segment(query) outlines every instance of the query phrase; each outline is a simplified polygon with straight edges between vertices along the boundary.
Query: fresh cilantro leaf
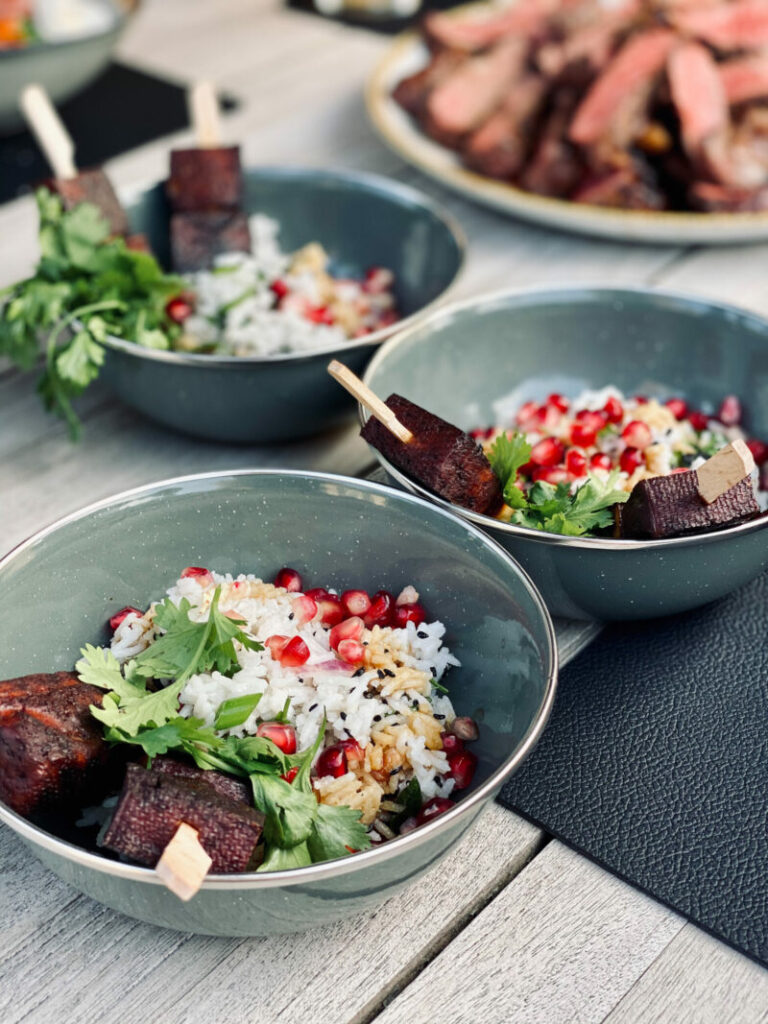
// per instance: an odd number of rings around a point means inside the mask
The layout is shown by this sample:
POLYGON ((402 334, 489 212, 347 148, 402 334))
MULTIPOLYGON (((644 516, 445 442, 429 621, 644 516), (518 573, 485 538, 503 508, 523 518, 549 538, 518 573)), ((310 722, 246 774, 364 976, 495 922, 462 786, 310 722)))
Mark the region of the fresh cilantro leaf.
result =
POLYGON ((284 848, 277 846, 267 846, 266 857, 257 870, 259 872, 287 870, 310 865, 312 862, 307 843, 303 842, 289 848, 284 848))
POLYGON ((326 804, 318 804, 313 829, 307 841, 307 845, 313 863, 347 856, 352 852, 368 849, 371 844, 365 827, 360 820, 360 811, 346 806, 334 806, 326 804))
POLYGON ((514 480, 510 480, 503 489, 503 495, 505 503, 513 509, 521 509, 527 507, 527 500, 524 492, 521 488, 517 486, 514 480))
POLYGON ((535 483, 529 491, 526 507, 514 512, 512 522, 532 528, 570 536, 582 536, 595 529, 603 529, 609 527, 613 521, 612 505, 627 500, 628 494, 616 487, 617 472, 605 478, 590 476, 573 494, 568 484, 552 485, 542 481, 535 483))
POLYGON ((91 714, 109 728, 118 730, 129 737, 136 737, 142 728, 156 728, 165 724, 178 716, 179 695, 186 680, 181 680, 153 693, 144 693, 140 695, 116 699, 118 694, 108 693, 105 697, 101 708, 91 705, 91 714))
POLYGON ((115 693, 121 699, 144 696, 147 687, 125 678, 120 664, 109 649, 87 644, 81 650, 82 658, 74 665, 80 681, 115 693))
POLYGON ((255 709, 262 696, 261 692, 241 696, 223 701, 217 709, 214 722, 215 730, 227 730, 244 724, 255 709))
POLYGON ((497 437, 488 453, 488 459, 504 490, 515 481, 521 467, 529 461, 532 448, 522 433, 516 433, 510 438, 505 432, 497 437))
POLYGON ((307 840, 312 832, 318 806, 314 793, 307 793, 279 778, 254 773, 250 776, 256 805, 265 815, 264 836, 268 846, 276 845, 285 848, 292 847, 307 840))
POLYGON ((205 726, 203 720, 195 718, 184 718, 179 716, 158 727, 141 729, 135 736, 129 736, 121 731, 111 728, 105 729, 105 739, 111 742, 126 742, 142 747, 150 758, 164 754, 171 750, 180 750, 188 752, 190 745, 198 744, 215 746, 217 738, 213 730, 205 726))
POLYGON ((89 330, 82 329, 76 333, 69 344, 60 351, 55 361, 56 372, 62 379, 71 381, 77 388, 84 388, 97 377, 105 357, 103 348, 95 340, 89 330))

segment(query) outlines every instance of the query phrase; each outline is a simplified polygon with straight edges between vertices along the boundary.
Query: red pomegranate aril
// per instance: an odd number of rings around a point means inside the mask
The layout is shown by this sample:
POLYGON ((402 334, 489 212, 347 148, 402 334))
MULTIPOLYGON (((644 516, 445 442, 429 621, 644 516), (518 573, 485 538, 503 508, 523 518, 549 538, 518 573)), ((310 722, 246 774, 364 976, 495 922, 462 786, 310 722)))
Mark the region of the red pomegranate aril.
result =
POLYGON ((364 617, 365 624, 369 629, 374 625, 385 626, 389 625, 395 603, 394 595, 384 590, 380 590, 373 595, 371 606, 364 617))
POLYGON ((768 444, 758 439, 748 439, 746 443, 752 454, 757 465, 763 465, 768 459, 768 444))
POLYGON ((280 657, 290 638, 286 636, 274 634, 267 638, 264 642, 265 646, 269 649, 273 660, 279 661, 280 657))
POLYGON ((457 716, 450 727, 450 732, 459 739, 465 742, 471 742, 477 740, 479 736, 479 729, 475 720, 467 716, 457 716))
POLYGON ((642 405, 648 403, 648 397, 640 394, 634 395, 634 401, 638 404, 642 405))
POLYGON ((568 472, 574 479, 578 479, 586 474, 587 466, 587 459, 584 453, 580 450, 575 448, 570 448, 566 454, 565 459, 565 467, 568 472))
POLYGON ((294 569, 286 567, 280 570, 276 575, 274 581, 274 586, 283 588, 290 592, 300 592, 302 588, 302 580, 300 574, 294 569))
POLYGON ((423 806, 416 816, 417 824, 420 826, 425 824, 442 814, 450 810, 454 805, 453 801, 447 798, 441 797, 435 797, 423 806))
POLYGON ((610 396, 607 400, 602 411, 606 414, 607 422, 615 424, 622 422, 624 414, 623 406, 620 400, 614 396, 610 396))
POLYGON ((547 466, 545 467, 538 467, 533 470, 532 477, 534 482, 542 481, 555 485, 561 483, 569 482, 569 474, 563 466, 547 466))
POLYGON ((291 785, 299 771, 299 766, 295 766, 290 768, 288 772, 281 776, 282 779, 291 785))
POLYGON ((724 426, 735 426, 740 424, 742 417, 742 406, 737 396, 729 395, 724 398, 719 407, 716 417, 724 426))
POLYGON ((584 414, 575 420, 571 427, 570 438, 573 445, 579 447, 590 447, 594 445, 597 439, 597 435, 605 426, 605 418, 599 413, 584 411, 584 414))
POLYGON ((316 763, 315 768, 318 776, 338 778, 347 773, 347 758, 345 750, 340 744, 336 744, 325 749, 321 752, 316 763))
POLYGON ((305 595, 310 597, 317 602, 325 599, 331 596, 328 590, 321 587, 306 590, 305 595))
POLYGON ((631 476, 640 466, 644 465, 644 458, 641 452, 634 448, 628 447, 621 454, 619 462, 620 469, 631 476))
POLYGON ((530 460, 534 465, 543 466, 553 466, 558 464, 562 461, 564 453, 564 446, 562 442, 554 438, 545 438, 533 446, 530 456, 530 460))
POLYGON ((455 787, 456 790, 461 790, 466 788, 470 785, 477 766, 477 757, 469 751, 465 750, 448 759, 449 765, 449 776, 454 779, 455 787))
POLYGON ((347 757, 348 761, 353 761, 362 762, 364 759, 364 750, 355 739, 351 738, 339 741, 338 746, 343 749, 347 757))
POLYGON ((299 667, 307 662, 310 656, 310 651, 305 641, 300 636, 295 636, 290 639, 281 652, 279 660, 282 666, 287 667, 299 667))
POLYGON ((339 643, 345 640, 352 640, 359 641, 362 636, 364 628, 364 622, 359 616, 353 616, 341 622, 330 630, 329 639, 330 646, 332 650, 337 650, 339 643))
POLYGON ((335 321, 333 315, 327 306, 309 306, 305 312, 305 318, 314 323, 328 325, 333 325, 335 321))
POLYGON ((338 646, 337 651, 339 658, 351 664, 359 664, 363 662, 365 654, 365 648, 359 641, 351 639, 341 640, 338 646))
POLYGON ((276 279, 271 283, 270 288, 277 298, 280 299, 284 298, 290 291, 289 287, 285 281, 281 279, 276 279))
POLYGON ((317 616, 320 623, 324 625, 335 626, 346 617, 346 612, 340 600, 336 597, 328 594, 325 598, 315 599, 318 609, 317 616))
POLYGON ((591 455, 589 462, 589 466, 591 470, 599 470, 610 471, 612 468, 612 463, 610 458, 607 454, 600 452, 591 455))
POLYGON ((547 396, 546 404, 555 408, 562 413, 564 413, 568 411, 570 403, 564 396, 558 393, 552 393, 547 396))
POLYGON ((317 614, 318 608, 317 604, 314 599, 305 594, 297 596, 293 601, 292 606, 296 625, 301 626, 313 620, 317 614))
POLYGON ((691 425, 695 431, 700 432, 708 428, 709 418, 706 414, 700 411, 689 412, 688 418, 691 425))
POLYGON ((181 325, 193 313, 193 306, 187 299, 182 296, 176 296, 168 301, 165 308, 166 315, 175 323, 181 325))
POLYGON ((469 431, 471 438, 477 441, 483 441, 486 437, 486 428, 475 428, 469 431))
POLYGON ((143 612, 139 609, 132 606, 125 606, 108 619, 111 630, 115 631, 130 614, 135 614, 139 616, 143 616, 143 612))
POLYGON ((441 737, 445 754, 449 757, 453 756, 464 751, 464 743, 459 737, 451 733, 442 733, 441 737))
POLYGON ((295 730, 292 726, 277 722, 266 722, 259 725, 257 729, 257 735, 270 740, 285 754, 290 755, 295 753, 297 748, 297 742, 295 730))
POLYGON ((516 415, 516 420, 519 425, 526 424, 535 417, 538 410, 538 404, 532 401, 530 401, 523 404, 518 411, 516 415))
POLYGON ((678 421, 685 419, 688 415, 688 407, 686 402, 681 398, 669 398, 664 404, 670 411, 678 421))
POLYGON ((648 447, 652 442, 652 434, 650 428, 645 422, 638 420, 631 420, 625 427, 622 432, 621 437, 629 448, 634 448, 642 450, 648 447))
POLYGON ((426 620, 426 613, 423 607, 417 603, 407 605, 402 605, 395 608, 392 617, 393 626, 396 628, 405 628, 408 622, 412 622, 416 627, 426 620))
POLYGON ((363 590, 347 590, 341 596, 341 601, 348 614, 352 616, 360 616, 365 614, 371 608, 371 600, 368 594, 363 590))
POLYGON ((367 270, 363 284, 363 290, 372 294, 378 294, 386 292, 394 284, 394 275, 388 268, 373 266, 367 270))
POLYGON ((181 573, 181 578, 196 578, 211 577, 211 573, 206 568, 193 566, 190 566, 183 569, 181 573))

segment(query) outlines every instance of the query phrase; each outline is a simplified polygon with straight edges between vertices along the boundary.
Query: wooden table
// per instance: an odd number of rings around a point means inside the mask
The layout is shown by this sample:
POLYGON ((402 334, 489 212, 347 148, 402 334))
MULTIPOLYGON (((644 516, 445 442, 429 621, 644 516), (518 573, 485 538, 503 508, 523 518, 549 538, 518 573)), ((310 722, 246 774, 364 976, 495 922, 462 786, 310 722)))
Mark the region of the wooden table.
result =
MULTIPOLYGON (((222 939, 166 932, 113 913, 74 892, 45 871, 8 829, 2 828, 0 1022, 73 1024, 104 1020, 141 1024, 298 1021, 304 1024, 376 1020, 378 1024, 542 1022, 768 1021, 768 973, 504 809, 494 804, 450 857, 418 886, 393 898, 374 913, 325 930, 271 940, 222 939)), ((470 260, 458 296, 503 287, 596 283, 662 286, 724 299, 768 314, 767 246, 713 250, 609 244, 528 227, 460 201, 412 171, 386 150, 365 121, 361 87, 388 38, 283 9, 263 0, 148 0, 120 47, 124 60, 185 82, 194 75, 211 77, 243 99, 241 110, 227 121, 230 138, 243 140, 246 161, 364 168, 414 183, 437 197, 459 217, 470 239, 470 260)), ((43 414, 30 380, 0 366, 0 548, 7 549, 38 528, 89 502, 142 483, 185 473, 249 466, 286 466, 359 473, 370 460, 353 427, 308 442, 265 448, 217 446, 164 433, 94 387, 82 403, 86 432, 78 447, 70 444, 60 423, 43 414)), ((0 285, 27 273, 35 261, 35 215, 26 199, 0 210, 0 285)), ((108 168, 120 187, 163 177, 167 166, 167 139, 118 159, 108 168)), ((567 656, 584 637, 560 626, 561 647, 567 656)))

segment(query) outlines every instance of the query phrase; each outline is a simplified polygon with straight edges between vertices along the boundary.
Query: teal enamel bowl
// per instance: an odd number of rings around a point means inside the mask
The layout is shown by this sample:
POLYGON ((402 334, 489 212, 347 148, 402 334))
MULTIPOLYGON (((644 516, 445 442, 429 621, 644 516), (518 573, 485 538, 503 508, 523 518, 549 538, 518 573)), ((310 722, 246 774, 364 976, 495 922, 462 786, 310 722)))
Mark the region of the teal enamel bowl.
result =
MULTIPOLYGON (((157 351, 112 337, 102 375, 119 399, 165 426, 192 435, 223 442, 271 442, 311 435, 333 427, 354 415, 354 401, 324 372, 329 360, 337 357, 360 374, 378 345, 395 330, 390 326, 358 340, 312 352, 268 357, 241 357, 157 351)), ((393 181, 368 175, 312 169, 260 168, 245 171, 245 207, 249 213, 261 212, 280 222, 280 247, 290 252, 312 241, 319 241, 344 274, 361 275, 374 264, 390 268, 396 275, 395 291, 403 318, 397 326, 406 326, 440 299, 455 282, 464 261, 464 240, 456 223, 421 193, 393 181)), ((161 184, 134 197, 127 205, 133 229, 146 234, 160 263, 168 263, 168 211, 161 184)))
MULTIPOLYGON (((528 399, 540 401, 553 391, 574 399, 583 389, 615 385, 626 393, 657 397, 684 396, 695 408, 707 403, 715 409, 726 394, 740 395, 745 411, 744 429, 758 437, 768 438, 768 321, 737 309, 683 296, 650 291, 579 288, 499 294, 450 306, 410 330, 400 332, 377 353, 365 376, 366 383, 383 398, 396 391, 464 429, 510 421, 514 409, 528 399)), ((703 535, 656 541, 639 541, 565 537, 500 522, 444 503, 378 457, 396 483, 445 507, 488 532, 524 566, 540 590, 552 614, 579 619, 618 620, 641 619, 681 612, 711 602, 751 580, 768 566, 767 518, 703 535)))
POLYGON ((274 471, 246 471, 179 478, 127 492, 71 515, 27 541, 0 562, 0 678, 71 668, 84 641, 106 642, 105 619, 125 604, 142 605, 160 597, 183 565, 201 564, 226 572, 254 571, 269 579, 285 563, 296 567, 306 579, 343 589, 359 585, 395 590, 414 583, 431 615, 446 623, 446 642, 462 663, 445 678, 457 711, 477 718, 481 736, 473 746, 480 760, 473 784, 454 808, 422 828, 372 850, 340 860, 284 872, 210 876, 190 902, 184 904, 160 884, 153 870, 113 860, 77 845, 77 837, 50 834, 0 805, 0 821, 15 831, 50 869, 71 885, 113 909, 160 926, 206 934, 256 936, 303 930, 370 909, 432 868, 462 836, 532 748, 545 724, 555 693, 556 651, 551 620, 531 581, 509 555, 482 531, 429 503, 380 484, 324 474, 274 471))

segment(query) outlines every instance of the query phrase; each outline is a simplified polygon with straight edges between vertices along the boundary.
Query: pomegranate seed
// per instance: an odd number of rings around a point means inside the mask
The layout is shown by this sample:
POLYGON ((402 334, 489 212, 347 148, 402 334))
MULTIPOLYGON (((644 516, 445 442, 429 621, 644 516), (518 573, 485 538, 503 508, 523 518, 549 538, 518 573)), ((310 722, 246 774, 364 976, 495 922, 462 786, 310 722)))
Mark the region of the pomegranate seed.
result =
POLYGON ((724 426, 734 426, 740 424, 742 417, 742 408, 739 399, 733 395, 729 395, 724 398, 719 407, 716 417, 724 426))
POLYGON ((319 587, 308 590, 304 595, 310 597, 317 602, 326 599, 331 596, 328 590, 324 588, 319 587))
POLYGON ((194 578, 202 587, 206 587, 213 582, 212 574, 206 568, 190 566, 185 568, 181 574, 181 578, 194 578))
POLYGON ((455 790, 461 790, 467 788, 471 783, 477 764, 477 757, 469 751, 465 750, 449 758, 449 777, 453 778, 455 783, 455 790))
POLYGON ((558 393, 552 393, 546 398, 547 405, 551 406, 563 413, 568 411, 570 403, 564 396, 558 393))
POLYGON ((364 618, 366 627, 371 628, 373 625, 386 626, 390 624, 394 602, 394 598, 392 594, 384 590, 380 590, 373 595, 371 606, 364 618))
POLYGON ((587 466, 587 459, 584 453, 580 450, 576 448, 570 448, 566 454, 565 461, 565 466, 567 471, 574 479, 578 479, 586 474, 587 466))
POLYGON ((450 799, 441 797, 435 797, 423 806, 416 816, 417 825, 423 825, 449 810, 455 805, 450 799))
POLYGON ((281 569, 276 575, 274 581, 274 586, 285 589, 290 592, 300 592, 302 588, 302 580, 300 575, 295 569, 285 567, 281 569))
POLYGON ((365 614, 371 608, 371 600, 368 594, 363 590, 348 590, 343 593, 341 597, 341 601, 349 615, 354 616, 360 616, 365 614))
POLYGON ((394 275, 388 268, 374 266, 367 270, 362 286, 364 291, 371 294, 380 294, 389 290, 392 286, 394 282, 394 275))
POLYGON ((298 667, 305 664, 308 660, 310 656, 310 651, 305 641, 300 636, 293 636, 284 647, 279 657, 280 663, 285 667, 298 667))
POLYGON ((359 664, 363 662, 365 654, 365 648, 359 641, 351 639, 340 640, 337 650, 339 658, 351 664, 359 664))
POLYGON ((516 420, 519 425, 526 424, 534 418, 538 410, 538 404, 532 401, 530 401, 523 404, 518 411, 516 415, 516 420))
POLYGON ((599 452, 594 454, 590 457, 589 464, 590 469, 595 470, 601 470, 610 471, 612 468, 612 463, 610 457, 604 453, 599 452))
POLYGON ((347 758, 345 750, 340 744, 337 744, 326 748, 320 754, 316 763, 315 768, 318 776, 323 777, 332 777, 337 778, 343 776, 347 771, 347 758))
POLYGON ((597 434, 605 427, 605 418, 599 413, 584 411, 583 415, 576 419, 571 428, 570 439, 573 445, 580 447, 590 447, 594 445, 597 439, 597 434))
POLYGON ((277 298, 280 299, 284 298, 289 292, 289 287, 286 282, 281 279, 276 279, 271 283, 270 288, 277 298))
POLYGON ((426 614, 424 608, 418 603, 398 606, 394 609, 392 620, 394 628, 404 628, 408 622, 412 622, 417 626, 426 620, 426 614))
POLYGON ((689 413, 689 422, 695 431, 700 432, 708 428, 709 418, 705 413, 698 411, 689 413))
POLYGON ((333 325, 335 322, 334 316, 327 306, 308 306, 305 312, 305 318, 314 323, 318 324, 333 325))
POLYGON ((569 481, 569 475, 566 469, 561 466, 548 466, 544 467, 538 467, 533 470, 532 477, 533 481, 541 481, 553 484, 565 483, 569 481))
POLYGON ((455 718, 450 728, 451 733, 458 738, 466 742, 471 742, 477 740, 479 736, 479 729, 475 720, 467 716, 460 716, 455 718))
POLYGON ((598 421, 604 424, 607 420, 607 413, 603 410, 597 410, 581 409, 576 412, 574 418, 577 421, 582 422, 587 421, 597 423, 598 421))
POLYGON ((616 424, 622 421, 624 414, 623 406, 618 398, 612 396, 607 399, 602 411, 606 414, 607 422, 616 424))
POLYGON ((667 400, 664 404, 672 413, 678 421, 685 419, 688 415, 688 407, 686 402, 681 398, 672 398, 667 400))
POLYGON ((297 747, 297 743, 295 730, 292 726, 277 722, 266 722, 259 725, 257 729, 257 735, 270 740, 284 753, 288 755, 295 754, 297 747))
POLYGON ((395 323, 399 320, 399 315, 395 312, 397 311, 389 309, 391 310, 385 310, 379 314, 377 328, 388 327, 395 323))
POLYGON ((412 585, 407 585, 401 592, 396 601, 396 605, 399 606, 414 604, 418 602, 419 598, 419 594, 412 585))
POLYGON ((192 304, 182 296, 178 296, 169 300, 165 307, 165 311, 168 317, 175 323, 181 325, 192 314, 193 310, 192 304))
POLYGON ((294 780, 299 771, 299 766, 294 766, 285 774, 280 777, 290 785, 294 780))
POLYGON ((289 640, 289 638, 283 635, 276 635, 278 634, 269 636, 264 642, 269 649, 272 659, 278 661, 283 651, 289 640))
POLYGON ((752 454, 757 465, 763 465, 768 459, 768 444, 758 439, 749 439, 746 443, 752 454))
POLYGON ((534 464, 540 466, 553 466, 558 464, 562 461, 564 453, 564 445, 558 440, 554 438, 546 438, 533 446, 530 457, 530 461, 534 464))
POLYGON ((364 758, 364 750, 355 739, 351 738, 339 741, 338 746, 344 750, 348 761, 352 761, 363 762, 364 758))
POLYGON ((641 452, 634 448, 628 447, 621 454, 619 462, 620 469, 631 476, 637 468, 644 464, 644 458, 641 452))
POLYGON ((129 614, 134 614, 141 616, 144 614, 141 610, 132 606, 126 606, 109 618, 109 626, 114 632, 129 614))
POLYGON ((299 626, 303 625, 312 620, 316 615, 318 610, 317 601, 305 594, 295 598, 292 603, 292 607, 296 623, 299 626))
POLYGON ((339 643, 345 640, 352 640, 359 641, 362 636, 364 628, 364 623, 362 619, 356 616, 353 616, 336 625, 330 630, 329 639, 330 646, 332 650, 337 650, 339 643))
POLYGON ((450 733, 442 733, 441 737, 443 745, 443 749, 447 756, 450 757, 464 751, 464 743, 460 738, 450 733))
POLYGON ((634 398, 635 403, 640 405, 648 403, 648 397, 640 394, 636 394, 634 398))
POLYGON ((631 420, 623 430, 621 435, 628 447, 642 450, 648 447, 652 442, 652 436, 650 428, 645 422, 638 420, 631 420))
POLYGON ((328 594, 325 598, 315 599, 318 609, 317 614, 319 622, 324 625, 330 626, 334 626, 340 622, 345 618, 346 614, 345 610, 340 600, 336 597, 328 594))
POLYGON ((469 432, 471 437, 477 441, 484 440, 486 436, 486 428, 474 428, 469 432))

